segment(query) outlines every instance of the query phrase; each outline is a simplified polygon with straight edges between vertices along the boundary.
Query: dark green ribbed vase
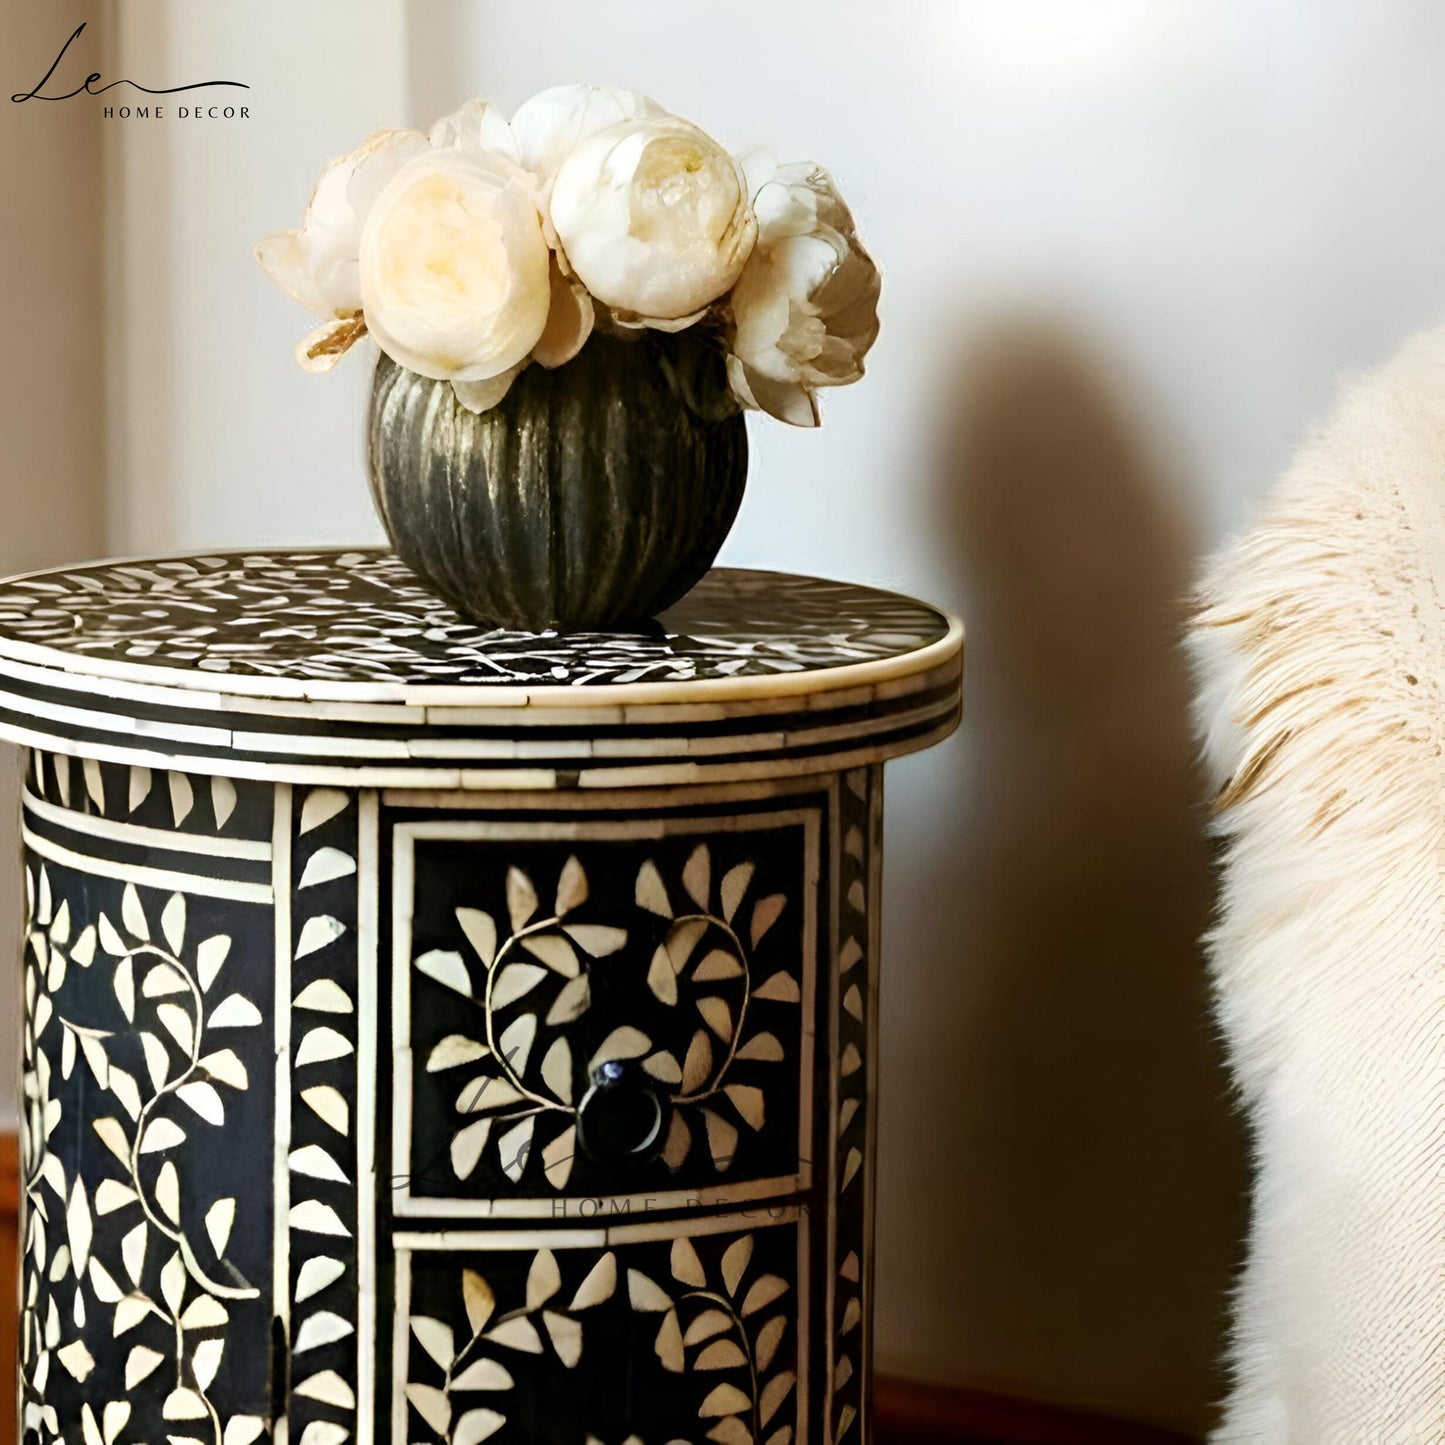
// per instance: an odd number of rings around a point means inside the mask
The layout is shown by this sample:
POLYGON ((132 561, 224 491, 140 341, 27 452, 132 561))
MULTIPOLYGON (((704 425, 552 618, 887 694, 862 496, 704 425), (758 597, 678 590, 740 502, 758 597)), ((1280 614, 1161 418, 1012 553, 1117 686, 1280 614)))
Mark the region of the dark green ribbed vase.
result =
POLYGON ((708 570, 736 517, 746 480, 747 444, 744 418, 728 387, 723 354, 703 337, 646 332, 634 336, 594 335, 576 358, 556 370, 528 365, 499 406, 478 416, 457 403, 451 385, 419 376, 382 355, 374 378, 369 427, 369 463, 375 503, 397 554, 438 594, 477 623, 530 631, 626 629, 644 622, 682 597, 708 570))

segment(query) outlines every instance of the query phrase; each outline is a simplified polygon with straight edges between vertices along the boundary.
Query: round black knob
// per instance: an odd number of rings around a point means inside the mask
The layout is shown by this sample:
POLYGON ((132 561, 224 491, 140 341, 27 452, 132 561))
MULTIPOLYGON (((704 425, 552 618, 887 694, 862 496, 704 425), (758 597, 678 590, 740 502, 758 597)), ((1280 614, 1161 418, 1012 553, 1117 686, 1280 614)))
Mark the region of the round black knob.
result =
POLYGON ((600 1065, 593 1073, 592 1080, 578 1108, 578 1142, 585 1153, 599 1165, 646 1162, 654 1158, 661 1149, 665 1106, 643 1071, 616 1060, 600 1065))

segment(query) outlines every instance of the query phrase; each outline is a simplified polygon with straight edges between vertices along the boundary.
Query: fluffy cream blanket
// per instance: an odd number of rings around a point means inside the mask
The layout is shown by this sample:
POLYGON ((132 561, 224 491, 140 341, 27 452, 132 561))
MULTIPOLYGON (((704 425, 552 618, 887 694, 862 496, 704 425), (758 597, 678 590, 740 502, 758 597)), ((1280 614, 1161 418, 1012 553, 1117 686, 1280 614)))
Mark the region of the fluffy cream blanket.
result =
POLYGON ((1233 1390, 1217 1441, 1302 1445, 1430 1445, 1445 1441, 1445 698, 1445 329, 1412 341, 1389 366, 1347 390, 1334 421, 1298 455, 1249 533, 1210 565, 1189 640, 1197 672, 1198 714, 1224 847, 1221 909, 1209 943, 1219 1016, 1241 1098, 1253 1127, 1257 1169, 1248 1257, 1234 1304, 1233 1390))

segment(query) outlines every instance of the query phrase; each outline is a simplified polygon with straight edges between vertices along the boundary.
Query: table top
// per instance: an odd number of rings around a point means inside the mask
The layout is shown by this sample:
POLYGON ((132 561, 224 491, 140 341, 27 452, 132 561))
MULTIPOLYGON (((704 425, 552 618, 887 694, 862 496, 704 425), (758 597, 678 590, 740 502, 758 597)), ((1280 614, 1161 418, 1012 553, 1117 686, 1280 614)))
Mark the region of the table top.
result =
POLYGON ((962 625, 934 607, 879 589, 781 573, 717 569, 645 630, 622 633, 535 634, 479 628, 432 594, 389 551, 357 550, 257 552, 103 562, 0 581, 0 736, 75 754, 208 772, 312 781, 323 772, 359 786, 553 786, 585 767, 589 783, 684 780, 681 774, 740 766, 740 749, 767 772, 809 756, 798 725, 852 729, 841 741, 888 756, 926 745, 958 719, 962 625), (619 768, 650 776, 610 777, 619 768), (480 766, 491 781, 466 776, 480 766))

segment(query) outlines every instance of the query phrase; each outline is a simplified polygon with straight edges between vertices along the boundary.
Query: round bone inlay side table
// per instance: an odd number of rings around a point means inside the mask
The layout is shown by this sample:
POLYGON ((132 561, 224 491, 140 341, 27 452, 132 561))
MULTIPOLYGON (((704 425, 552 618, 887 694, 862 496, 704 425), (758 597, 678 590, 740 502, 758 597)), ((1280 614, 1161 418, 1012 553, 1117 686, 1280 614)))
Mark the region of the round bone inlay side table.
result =
POLYGON ((22 1422, 25 1441, 313 1445, 514 1442, 536 1445, 825 1445, 867 1438, 882 762, 945 737, 960 716, 961 628, 935 609, 886 592, 778 574, 717 570, 646 633, 561 636, 487 632, 461 621, 384 552, 278 552, 97 564, 0 582, 0 735, 31 748, 22 815, 28 901, 24 965, 22 1422))

